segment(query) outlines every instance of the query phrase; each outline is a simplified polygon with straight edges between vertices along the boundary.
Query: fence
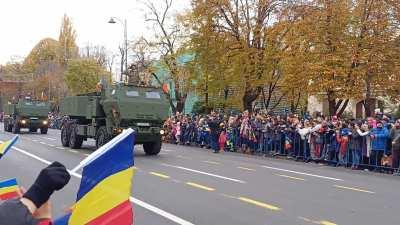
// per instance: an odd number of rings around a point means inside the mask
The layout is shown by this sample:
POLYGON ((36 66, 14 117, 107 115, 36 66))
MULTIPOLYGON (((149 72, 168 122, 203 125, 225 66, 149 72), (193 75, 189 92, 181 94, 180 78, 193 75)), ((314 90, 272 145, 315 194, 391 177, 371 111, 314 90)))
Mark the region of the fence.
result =
MULTIPOLYGON (((394 168, 390 166, 391 162, 390 158, 384 156, 386 152, 382 151, 371 150, 369 146, 371 146, 371 140, 365 136, 358 139, 359 143, 359 147, 353 148, 351 140, 344 138, 340 141, 333 130, 319 135, 309 134, 305 136, 301 136, 296 130, 277 129, 259 130, 254 132, 255 139, 247 138, 245 139, 240 136, 239 128, 228 128, 226 131, 226 140, 225 151, 238 152, 244 149, 248 149, 250 153, 256 155, 286 157, 298 161, 302 160, 306 162, 313 161, 330 165, 348 167, 359 169, 365 169, 382 172, 387 172, 400 173, 400 167, 394 168)), ((196 145, 202 147, 209 148, 213 147, 212 138, 209 129, 205 128, 198 129, 192 128, 190 129, 182 129, 180 137, 176 137, 172 134, 169 141, 172 143, 177 143, 189 145, 196 145)))

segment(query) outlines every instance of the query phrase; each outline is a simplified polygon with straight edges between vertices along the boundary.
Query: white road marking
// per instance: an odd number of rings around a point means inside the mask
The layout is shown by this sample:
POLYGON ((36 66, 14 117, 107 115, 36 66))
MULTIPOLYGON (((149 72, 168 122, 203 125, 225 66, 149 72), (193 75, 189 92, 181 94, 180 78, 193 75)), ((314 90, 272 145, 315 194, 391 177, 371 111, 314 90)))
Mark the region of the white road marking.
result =
POLYGON ((51 144, 45 144, 51 147, 55 147, 55 145, 51 144))
POLYGON ((80 153, 78 151, 74 150, 68 150, 71 152, 77 154, 75 153, 80 153))
POLYGON ((318 175, 313 174, 309 173, 295 171, 284 169, 273 167, 263 165, 262 167, 268 169, 280 171, 287 172, 291 173, 304 175, 313 177, 317 177, 318 178, 331 180, 338 181, 343 181, 343 179, 336 178, 324 176, 318 175))
POLYGON ((180 155, 178 155, 177 158, 188 159, 186 160, 191 160, 191 158, 189 157, 184 156, 180 155))
POLYGON ((162 151, 169 152, 173 152, 174 150, 167 149, 163 149, 162 151))
POLYGON ((202 161, 205 163, 216 165, 220 165, 220 163, 219 162, 209 161, 202 161))
MULTIPOLYGON (((194 224, 181 218, 174 215, 154 206, 147 203, 138 199, 134 198, 131 195, 129 198, 131 202, 148 210, 152 212, 170 220, 178 224, 183 225, 194 225, 194 224)), ((51 162, 33 154, 21 149, 16 147, 11 147, 14 149, 19 152, 23 154, 39 161, 47 165, 51 165, 51 162)), ((82 178, 82 175, 78 173, 69 171, 72 176, 74 176, 80 179, 82 178)), ((4 143, 1 140, 0 143, 4 143)))
POLYGON ((235 182, 243 184, 247 182, 240 180, 223 176, 215 174, 205 172, 188 168, 183 167, 174 165, 168 164, 163 163, 162 165, 169 167, 171 167, 183 170, 192 172, 197 173, 214 177, 218 178, 235 182))
POLYGON ((31 141, 38 142, 38 140, 34 139, 31 141))
POLYGON ((43 137, 49 140, 56 141, 58 140, 56 139, 47 137, 43 137))
POLYGON ((61 150, 65 150, 65 148, 63 147, 56 147, 56 148, 61 150))
POLYGON ((46 143, 44 142, 38 142, 41 144, 46 145, 46 143))
POLYGON ((194 225, 194 224, 190 222, 178 217, 163 210, 149 204, 138 199, 131 197, 130 196, 130 201, 142 207, 151 211, 168 219, 178 224, 185 225, 194 225))

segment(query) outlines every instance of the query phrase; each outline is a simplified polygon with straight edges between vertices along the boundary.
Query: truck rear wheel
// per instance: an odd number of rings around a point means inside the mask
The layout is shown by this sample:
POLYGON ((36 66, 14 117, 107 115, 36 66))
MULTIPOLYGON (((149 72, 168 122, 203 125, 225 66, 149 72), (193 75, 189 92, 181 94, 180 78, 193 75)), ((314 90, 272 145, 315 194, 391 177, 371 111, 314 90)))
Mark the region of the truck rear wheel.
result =
POLYGON ((12 130, 12 125, 8 123, 7 124, 7 132, 11 132, 12 130))
POLYGON ((48 128, 46 127, 44 128, 40 128, 41 135, 42 134, 47 134, 48 130, 48 128))
POLYGON ((63 126, 62 124, 61 131, 61 142, 63 147, 69 147, 69 143, 70 135, 68 131, 68 128, 66 124, 64 124, 63 126))
POLYGON ((161 150, 161 140, 158 141, 149 143, 147 143, 143 144, 144 152, 145 150, 146 155, 157 155, 161 150))
POLYGON ((79 135, 78 136, 77 130, 77 126, 76 124, 72 124, 70 128, 71 130, 71 132, 69 140, 69 146, 73 149, 78 149, 82 147, 83 139, 83 137, 79 135))
POLYGON ((17 134, 21 133, 20 132, 20 128, 17 122, 15 122, 12 128, 12 133, 17 134))
POLYGON ((109 141, 111 140, 111 138, 107 131, 106 127, 104 126, 101 126, 97 132, 96 137, 96 147, 99 148, 104 145, 109 141))

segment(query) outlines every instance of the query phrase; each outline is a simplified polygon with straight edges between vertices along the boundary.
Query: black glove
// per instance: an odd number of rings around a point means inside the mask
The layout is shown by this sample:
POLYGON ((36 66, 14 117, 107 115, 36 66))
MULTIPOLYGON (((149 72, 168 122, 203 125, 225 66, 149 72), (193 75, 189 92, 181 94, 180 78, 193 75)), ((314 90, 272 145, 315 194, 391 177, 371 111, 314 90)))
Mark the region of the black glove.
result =
POLYGON ((70 175, 66 169, 65 166, 58 162, 53 162, 53 163, 41 171, 36 179, 34 183, 29 189, 22 197, 29 199, 34 203, 37 208, 40 208, 43 204, 47 202, 54 191, 62 189, 70 180, 70 175))

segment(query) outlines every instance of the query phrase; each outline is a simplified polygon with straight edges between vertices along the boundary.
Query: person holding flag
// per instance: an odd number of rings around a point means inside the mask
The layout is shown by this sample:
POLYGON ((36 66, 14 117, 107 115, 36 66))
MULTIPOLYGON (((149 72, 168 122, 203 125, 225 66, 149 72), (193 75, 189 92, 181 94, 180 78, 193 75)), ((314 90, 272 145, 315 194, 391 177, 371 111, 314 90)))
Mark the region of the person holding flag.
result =
POLYGON ((26 193, 19 193, 23 196, 19 199, 14 199, 3 202, 0 206, 0 224, 9 225, 51 225, 51 210, 49 200, 51 196, 54 192, 62 189, 70 181, 70 175, 64 165, 58 162, 54 162, 40 172, 33 185, 30 187, 26 193))
POLYGON ((81 183, 77 195, 76 202, 72 208, 72 211, 66 215, 54 221, 54 225, 81 225, 85 224, 98 225, 133 225, 133 211, 130 199, 132 188, 132 178, 134 174, 134 131, 131 129, 127 129, 81 162, 71 173, 75 172, 82 168, 83 170, 81 183))

